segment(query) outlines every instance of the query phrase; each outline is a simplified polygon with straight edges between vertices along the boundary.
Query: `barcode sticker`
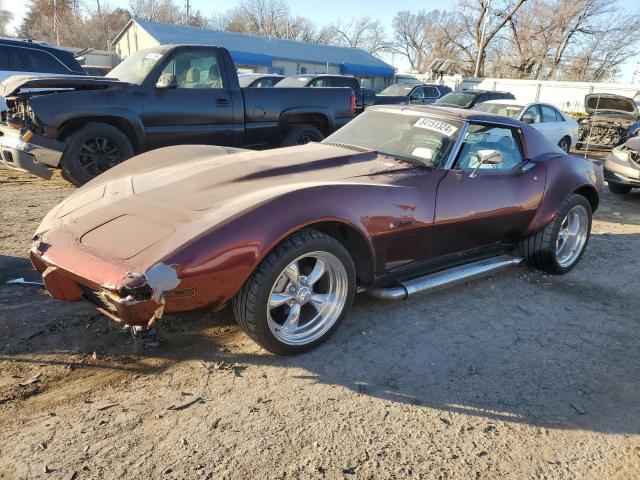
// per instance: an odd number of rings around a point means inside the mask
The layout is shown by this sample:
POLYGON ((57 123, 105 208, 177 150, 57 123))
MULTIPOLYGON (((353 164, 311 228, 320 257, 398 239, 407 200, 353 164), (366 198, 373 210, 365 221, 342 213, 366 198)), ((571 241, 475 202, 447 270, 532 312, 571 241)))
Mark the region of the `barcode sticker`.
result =
POLYGON ((450 138, 458 129, 454 126, 445 122, 431 119, 423 117, 414 123, 414 127, 422 128, 437 132, 450 138))

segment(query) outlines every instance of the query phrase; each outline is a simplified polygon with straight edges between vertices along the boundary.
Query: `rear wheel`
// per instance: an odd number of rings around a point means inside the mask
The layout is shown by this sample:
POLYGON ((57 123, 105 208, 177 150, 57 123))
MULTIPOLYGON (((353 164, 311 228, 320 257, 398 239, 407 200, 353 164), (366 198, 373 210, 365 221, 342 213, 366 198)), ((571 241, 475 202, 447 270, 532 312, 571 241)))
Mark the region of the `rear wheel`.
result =
POLYGON ((622 195, 627 194, 631 191, 631 187, 626 185, 619 184, 610 182, 608 182, 608 187, 611 192, 615 194, 622 195))
POLYGON ((570 138, 565 136, 558 142, 558 146, 566 153, 569 153, 571 145, 571 141, 570 138))
POLYGON ((591 229, 592 215, 591 205, 585 197, 575 194, 571 194, 565 200, 560 207, 553 220, 541 231, 521 242, 520 249, 521 255, 527 260, 528 264, 549 273, 560 274, 566 273, 576 266, 583 254, 589 239, 591 229))
POLYGON ((90 123, 84 128, 76 132, 70 137, 61 162, 61 166, 66 177, 74 184, 80 186, 112 167, 133 156, 134 150, 127 136, 115 127, 102 123, 90 123))
POLYGON ((338 327, 350 308, 355 293, 355 269, 350 255, 338 241, 322 233, 312 230, 303 230, 291 236, 266 257, 233 300, 233 310, 238 323, 253 340, 268 351, 277 354, 296 354, 310 349, 326 340, 338 327))
POLYGON ((311 142, 319 142, 325 138, 321 131, 310 125, 293 125, 287 129, 281 143, 281 146, 289 146, 302 145, 311 142))

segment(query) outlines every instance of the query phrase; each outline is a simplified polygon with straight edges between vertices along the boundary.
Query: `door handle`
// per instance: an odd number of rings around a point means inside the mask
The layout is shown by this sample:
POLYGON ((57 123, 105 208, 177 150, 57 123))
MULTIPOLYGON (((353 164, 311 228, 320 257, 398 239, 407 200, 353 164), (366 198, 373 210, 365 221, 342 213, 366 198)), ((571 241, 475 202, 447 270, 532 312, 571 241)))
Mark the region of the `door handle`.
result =
POLYGON ((216 106, 223 107, 228 107, 230 104, 229 100, 225 98, 220 98, 216 99, 216 106))

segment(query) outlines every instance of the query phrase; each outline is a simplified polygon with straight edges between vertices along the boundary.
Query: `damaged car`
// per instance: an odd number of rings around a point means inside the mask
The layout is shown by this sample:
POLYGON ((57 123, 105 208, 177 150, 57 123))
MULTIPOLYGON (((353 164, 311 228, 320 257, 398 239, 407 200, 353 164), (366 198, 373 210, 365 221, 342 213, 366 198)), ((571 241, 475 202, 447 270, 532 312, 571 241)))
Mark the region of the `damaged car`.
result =
POLYGON ((474 111, 423 106, 374 106, 321 142, 267 151, 250 151, 214 146, 175 146, 144 153, 117 166, 83 186, 48 213, 34 235, 30 257, 53 298, 70 301, 89 300, 114 321, 144 329, 159 325, 164 314, 206 307, 219 310, 230 304, 240 326, 257 343, 275 354, 293 354, 307 350, 326 340, 346 317, 357 291, 384 300, 398 300, 489 274, 503 268, 524 263, 553 274, 565 274, 578 264, 589 241, 592 213, 597 209, 603 182, 601 169, 588 160, 566 155, 531 126, 515 120, 474 111))
POLYGON ((604 177, 608 184, 609 189, 612 193, 623 195, 628 193, 635 188, 640 188, 640 135, 630 139, 622 145, 615 147, 609 154, 604 163, 604 177))
POLYGON ((203 45, 162 45, 131 54, 104 77, 45 77, 13 76, 1 84, 0 94, 5 96, 9 109, 0 130, 0 164, 47 178, 52 177, 51 167, 60 167, 66 178, 76 185, 82 185, 101 173, 139 153, 166 146, 184 144, 203 144, 253 148, 265 148, 319 141, 351 120, 355 114, 356 97, 349 88, 303 89, 241 88, 231 53, 223 47, 203 45))
POLYGON ((577 149, 590 147, 602 149, 611 149, 624 143, 627 139, 638 135, 640 131, 640 114, 635 101, 630 98, 613 94, 590 94, 585 97, 585 110, 589 116, 579 121, 577 149))

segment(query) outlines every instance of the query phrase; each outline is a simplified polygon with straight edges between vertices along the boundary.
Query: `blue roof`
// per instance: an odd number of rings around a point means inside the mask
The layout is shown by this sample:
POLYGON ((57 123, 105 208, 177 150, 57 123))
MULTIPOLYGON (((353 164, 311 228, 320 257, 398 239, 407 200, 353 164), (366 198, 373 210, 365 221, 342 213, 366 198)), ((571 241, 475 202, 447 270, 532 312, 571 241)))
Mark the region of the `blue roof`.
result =
POLYGON ((349 73, 357 75, 390 77, 394 75, 395 71, 393 67, 365 51, 355 48, 262 37, 234 32, 225 32, 193 27, 136 19, 134 20, 157 41, 161 44, 174 44, 216 45, 227 48, 231 53, 234 62, 240 64, 270 66, 269 59, 288 60, 335 65, 341 65, 341 73, 349 73))

